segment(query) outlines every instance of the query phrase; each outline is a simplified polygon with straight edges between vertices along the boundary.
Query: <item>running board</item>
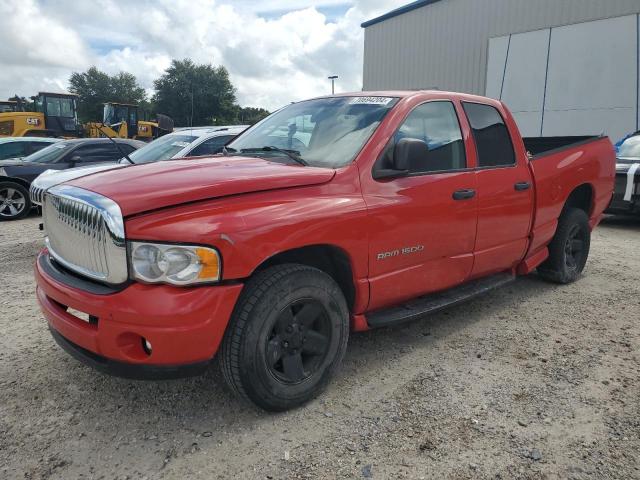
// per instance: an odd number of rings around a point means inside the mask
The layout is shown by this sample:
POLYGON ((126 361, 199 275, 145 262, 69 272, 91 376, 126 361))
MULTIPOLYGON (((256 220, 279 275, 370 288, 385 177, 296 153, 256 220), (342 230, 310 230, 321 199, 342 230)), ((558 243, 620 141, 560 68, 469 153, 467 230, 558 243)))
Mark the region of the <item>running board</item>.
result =
POLYGON ((370 328, 389 326, 413 320, 423 316, 463 302, 497 288, 501 287, 514 281, 516 277, 509 273, 501 273, 469 282, 463 284, 444 291, 420 297, 401 305, 374 312, 366 317, 370 328))

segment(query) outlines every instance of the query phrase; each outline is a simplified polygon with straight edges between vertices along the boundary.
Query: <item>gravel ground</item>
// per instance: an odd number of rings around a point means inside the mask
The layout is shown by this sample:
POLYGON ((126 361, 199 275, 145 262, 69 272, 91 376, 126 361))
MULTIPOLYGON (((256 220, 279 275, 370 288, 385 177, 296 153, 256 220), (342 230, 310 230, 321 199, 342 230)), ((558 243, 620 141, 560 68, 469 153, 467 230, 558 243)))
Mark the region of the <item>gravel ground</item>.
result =
POLYGON ((569 286, 550 285, 531 275, 502 290, 406 326, 352 335, 342 371, 320 398, 296 411, 274 415, 257 411, 232 397, 214 367, 204 377, 168 382, 132 382, 99 374, 69 357, 53 342, 36 305, 31 269, 42 240, 37 217, 0 224, 0 283, 5 287, 0 302, 0 479, 151 478, 451 478, 609 478, 640 479, 640 220, 609 218, 594 233, 591 256, 583 278, 569 286))

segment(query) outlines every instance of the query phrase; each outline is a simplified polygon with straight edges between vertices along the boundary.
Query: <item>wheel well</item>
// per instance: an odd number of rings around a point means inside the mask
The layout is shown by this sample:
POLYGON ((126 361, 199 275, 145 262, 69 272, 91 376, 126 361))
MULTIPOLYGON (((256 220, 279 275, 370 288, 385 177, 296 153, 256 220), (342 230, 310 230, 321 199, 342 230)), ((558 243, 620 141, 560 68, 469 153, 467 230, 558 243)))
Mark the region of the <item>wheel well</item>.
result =
POLYGON ((279 253, 268 259, 258 266, 257 271, 276 265, 287 263, 294 263, 306 265, 317 268, 331 276, 341 289, 344 295, 350 310, 353 308, 355 297, 355 288, 353 280, 353 272, 349 258, 343 250, 337 247, 329 245, 313 245, 290 250, 279 253))
POLYGON ((570 207, 575 208, 582 209, 587 215, 591 214, 593 198, 593 188, 588 184, 582 184, 574 189, 568 197, 564 207, 565 209, 570 207))
POLYGON ((11 182, 16 183, 22 186, 27 189, 28 192, 30 188, 30 184, 26 181, 22 179, 13 177, 10 177, 0 176, 0 182, 11 182))

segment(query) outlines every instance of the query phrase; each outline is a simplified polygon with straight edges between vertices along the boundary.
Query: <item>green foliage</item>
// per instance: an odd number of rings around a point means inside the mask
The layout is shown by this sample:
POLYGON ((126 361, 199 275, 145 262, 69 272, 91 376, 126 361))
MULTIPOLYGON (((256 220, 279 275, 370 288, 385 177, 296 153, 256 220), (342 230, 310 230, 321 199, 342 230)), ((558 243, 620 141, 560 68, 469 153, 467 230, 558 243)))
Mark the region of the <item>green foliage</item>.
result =
POLYGON ((150 120, 154 118, 154 113, 162 113, 173 118, 176 126, 190 126, 236 124, 252 125, 268 115, 268 111, 262 108, 242 107, 236 104, 235 89, 230 80, 228 72, 224 66, 200 65, 188 59, 173 60, 170 66, 161 77, 154 81, 155 93, 152 99, 147 99, 144 89, 138 84, 135 76, 124 71, 112 76, 93 67, 84 72, 74 72, 69 79, 70 91, 78 95, 78 113, 81 123, 102 120, 104 103, 111 102, 135 104, 139 106, 139 119, 150 120))
POLYGON ((263 108, 247 107, 239 108, 237 119, 237 123, 244 125, 252 125, 258 122, 270 114, 270 112, 263 108))
POLYGON ((91 66, 87 71, 82 73, 74 72, 70 78, 70 92, 78 94, 78 114, 81 122, 94 121, 101 121, 103 116, 103 104, 107 102, 138 104, 146 100, 145 90, 138 84, 134 75, 127 72, 121 72, 112 76, 91 66))
POLYGON ((228 72, 224 66, 198 65, 188 59, 183 60, 173 60, 171 65, 160 78, 154 81, 155 93, 153 99, 157 111, 171 116, 177 126, 183 126, 218 125, 228 123, 234 120, 237 109, 235 105, 235 90, 229 78, 228 72))

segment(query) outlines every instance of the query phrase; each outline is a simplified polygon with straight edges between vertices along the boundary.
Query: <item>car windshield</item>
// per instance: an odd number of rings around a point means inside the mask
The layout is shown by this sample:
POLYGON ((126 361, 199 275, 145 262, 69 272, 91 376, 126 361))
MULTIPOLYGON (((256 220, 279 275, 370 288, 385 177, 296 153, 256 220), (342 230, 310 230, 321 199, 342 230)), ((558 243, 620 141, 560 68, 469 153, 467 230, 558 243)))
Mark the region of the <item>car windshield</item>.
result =
POLYGON ((274 113, 250 129, 228 145, 228 151, 239 153, 257 154, 261 156, 278 157, 286 161, 293 160, 280 150, 285 150, 295 154, 307 164, 314 166, 336 168, 349 164, 356 156, 378 126, 386 114, 396 103, 398 99, 393 97, 373 97, 353 96, 351 97, 334 97, 311 100, 292 104, 274 113))
POLYGON ((53 163, 61 157, 69 149, 71 145, 67 143, 55 143, 24 158, 24 162, 40 163, 44 164, 53 163))
POLYGON ((137 164, 146 163, 169 159, 186 147, 192 142, 198 138, 197 136, 183 135, 175 135, 171 134, 158 138, 147 145, 137 150, 129 155, 132 161, 137 164))
POLYGON ((636 135, 627 139, 620 147, 618 153, 618 157, 622 159, 640 159, 640 135, 636 135))

